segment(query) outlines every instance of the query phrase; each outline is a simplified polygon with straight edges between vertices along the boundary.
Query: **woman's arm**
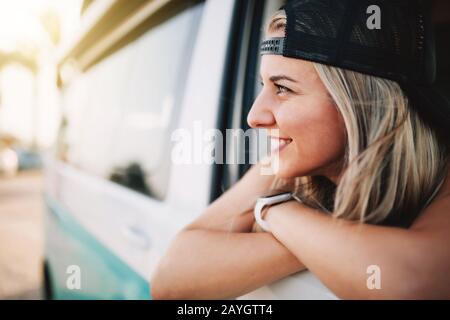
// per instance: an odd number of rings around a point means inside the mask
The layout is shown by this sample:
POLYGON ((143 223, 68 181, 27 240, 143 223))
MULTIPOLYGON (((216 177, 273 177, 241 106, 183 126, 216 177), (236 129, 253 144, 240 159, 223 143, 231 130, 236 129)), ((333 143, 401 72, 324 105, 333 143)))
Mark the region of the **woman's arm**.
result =
POLYGON ((209 205, 199 217, 184 228, 184 230, 201 229, 235 232, 250 232, 254 223, 253 210, 256 199, 269 191, 274 180, 274 175, 261 175, 262 161, 251 167, 241 179, 234 185, 217 199, 209 205))
POLYGON ((269 233, 231 233, 220 231, 197 229, 180 232, 171 244, 166 254, 160 262, 150 284, 152 299, 225 299, 237 297, 269 283, 287 276, 304 268, 297 258, 269 233))
POLYGON ((414 299, 427 298, 450 298, 450 251, 448 247, 450 240, 450 197, 446 197, 428 207, 422 215, 420 220, 409 229, 394 228, 363 224, 335 219, 294 201, 291 201, 269 208, 265 217, 275 237, 294 253, 323 283, 339 297, 354 299, 381 298, 410 298, 414 299), (367 268, 373 264, 380 268, 381 289, 368 289, 367 282, 369 276, 367 268))
POLYGON ((292 253, 270 234, 266 233, 249 233, 252 229, 254 221, 253 214, 253 208, 256 198, 270 189, 275 176, 265 176, 260 173, 260 164, 256 164, 245 174, 243 178, 216 200, 195 220, 178 233, 153 274, 150 285, 152 297, 156 299, 206 299, 236 297, 268 283, 305 268, 292 253))

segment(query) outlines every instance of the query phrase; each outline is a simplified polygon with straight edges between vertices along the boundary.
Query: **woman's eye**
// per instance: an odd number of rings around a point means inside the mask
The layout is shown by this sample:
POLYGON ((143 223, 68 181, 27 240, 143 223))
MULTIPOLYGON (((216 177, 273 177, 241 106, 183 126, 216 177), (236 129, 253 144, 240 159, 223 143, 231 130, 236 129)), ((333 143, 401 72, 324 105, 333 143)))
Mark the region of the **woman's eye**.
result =
POLYGON ((278 90, 277 89, 277 94, 282 94, 291 92, 292 91, 288 88, 281 85, 275 84, 275 85, 278 90))
MULTIPOLYGON (((274 83, 275 88, 277 89, 276 94, 284 94, 292 92, 292 90, 284 86, 274 83)), ((264 86, 264 84, 262 80, 260 83, 260 84, 263 88, 264 86)))

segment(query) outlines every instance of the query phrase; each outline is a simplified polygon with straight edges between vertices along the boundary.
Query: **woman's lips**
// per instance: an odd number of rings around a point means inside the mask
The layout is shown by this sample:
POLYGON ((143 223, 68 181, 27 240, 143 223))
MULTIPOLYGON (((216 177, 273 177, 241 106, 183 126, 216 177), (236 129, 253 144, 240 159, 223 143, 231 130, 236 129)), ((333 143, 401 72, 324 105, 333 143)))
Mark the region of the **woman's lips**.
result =
POLYGON ((283 149, 290 143, 292 142, 292 139, 286 138, 284 138, 270 137, 271 141, 271 154, 278 152, 279 152, 283 149))

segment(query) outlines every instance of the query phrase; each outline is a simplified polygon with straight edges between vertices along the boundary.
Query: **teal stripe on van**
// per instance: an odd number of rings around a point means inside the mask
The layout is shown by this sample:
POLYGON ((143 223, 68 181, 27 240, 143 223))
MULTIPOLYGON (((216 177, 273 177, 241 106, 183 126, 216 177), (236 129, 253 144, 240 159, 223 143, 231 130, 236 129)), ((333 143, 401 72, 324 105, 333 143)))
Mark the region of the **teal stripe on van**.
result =
POLYGON ((150 299, 150 287, 148 281, 141 276, 100 242, 79 223, 73 215, 49 195, 43 194, 46 206, 45 229, 46 238, 45 251, 45 257, 49 267, 50 279, 53 298, 58 299, 150 299), (80 274, 80 289, 70 289, 74 273, 68 273, 69 266, 79 266, 80 274))

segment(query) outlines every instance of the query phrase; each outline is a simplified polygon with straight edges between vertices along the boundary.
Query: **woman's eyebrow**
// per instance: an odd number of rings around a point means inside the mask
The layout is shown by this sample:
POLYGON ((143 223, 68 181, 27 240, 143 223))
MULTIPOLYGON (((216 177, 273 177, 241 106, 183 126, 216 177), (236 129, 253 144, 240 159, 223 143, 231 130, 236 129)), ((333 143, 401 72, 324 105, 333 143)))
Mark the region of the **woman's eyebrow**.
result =
MULTIPOLYGON (((281 80, 285 80, 290 81, 296 83, 297 83, 297 81, 293 79, 286 75, 274 75, 269 78, 269 79, 271 82, 275 82, 281 80)), ((262 81, 262 77, 260 76, 261 81, 262 81)))

